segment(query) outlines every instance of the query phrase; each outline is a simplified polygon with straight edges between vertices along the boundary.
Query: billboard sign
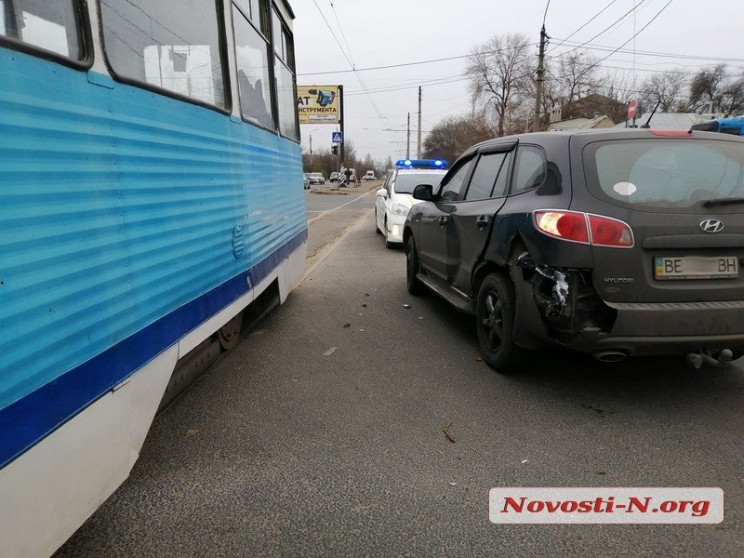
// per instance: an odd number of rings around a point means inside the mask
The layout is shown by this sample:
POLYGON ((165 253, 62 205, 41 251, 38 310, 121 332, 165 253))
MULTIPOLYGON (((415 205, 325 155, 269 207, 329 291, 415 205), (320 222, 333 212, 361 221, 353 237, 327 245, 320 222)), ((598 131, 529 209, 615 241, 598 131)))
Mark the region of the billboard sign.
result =
POLYGON ((339 88, 337 85, 321 85, 303 86, 297 85, 298 97, 298 106, 299 120, 300 124, 336 124, 340 123, 340 111, 339 88))

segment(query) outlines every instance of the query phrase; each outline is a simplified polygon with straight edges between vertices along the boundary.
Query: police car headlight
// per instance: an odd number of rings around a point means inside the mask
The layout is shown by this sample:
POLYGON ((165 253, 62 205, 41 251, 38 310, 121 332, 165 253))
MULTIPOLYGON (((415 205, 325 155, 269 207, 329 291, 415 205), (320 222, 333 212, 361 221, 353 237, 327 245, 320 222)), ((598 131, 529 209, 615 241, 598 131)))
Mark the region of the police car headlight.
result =
POLYGON ((403 216, 407 216, 409 209, 409 208, 403 205, 397 203, 393 203, 391 207, 391 212, 396 215, 403 216))

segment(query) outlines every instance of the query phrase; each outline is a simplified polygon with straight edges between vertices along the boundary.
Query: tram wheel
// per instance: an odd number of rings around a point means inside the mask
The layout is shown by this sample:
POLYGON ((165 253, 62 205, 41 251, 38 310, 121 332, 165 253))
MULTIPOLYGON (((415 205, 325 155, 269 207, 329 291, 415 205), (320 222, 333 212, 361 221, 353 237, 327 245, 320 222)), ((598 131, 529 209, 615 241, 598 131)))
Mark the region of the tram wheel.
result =
POLYGON ((242 312, 238 314, 217 331, 217 335, 219 343, 224 352, 232 349, 237 346, 240 340, 240 335, 242 327, 242 321, 243 315, 242 312))

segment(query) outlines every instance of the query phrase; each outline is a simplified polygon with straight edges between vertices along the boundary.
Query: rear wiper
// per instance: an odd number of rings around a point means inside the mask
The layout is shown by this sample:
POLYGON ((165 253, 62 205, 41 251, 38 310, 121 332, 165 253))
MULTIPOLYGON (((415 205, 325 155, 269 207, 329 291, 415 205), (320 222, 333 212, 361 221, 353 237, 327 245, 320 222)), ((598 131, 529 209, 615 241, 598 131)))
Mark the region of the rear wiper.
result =
POLYGON ((703 201, 702 204, 704 207, 708 207, 716 205, 730 205, 744 203, 744 198, 722 198, 718 199, 714 199, 703 201))

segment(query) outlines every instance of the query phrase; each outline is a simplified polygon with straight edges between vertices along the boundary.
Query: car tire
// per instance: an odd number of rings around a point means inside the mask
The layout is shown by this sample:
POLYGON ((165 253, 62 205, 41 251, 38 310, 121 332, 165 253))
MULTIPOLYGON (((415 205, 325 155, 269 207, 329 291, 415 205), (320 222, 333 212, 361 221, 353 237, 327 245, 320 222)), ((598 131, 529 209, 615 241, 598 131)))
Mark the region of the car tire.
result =
POLYGON ((382 234, 382 232, 379 228, 378 223, 378 214, 376 209, 375 212, 375 217, 374 221, 375 231, 377 234, 382 234))
POLYGON ((413 235, 410 235, 407 240, 405 245, 406 261, 406 284, 409 294, 416 296, 422 295, 425 288, 417 276, 420 266, 415 241, 413 235))
POLYGON ((501 373, 513 372, 518 369, 524 364, 526 353, 524 349, 516 346, 513 342, 513 333, 516 299, 514 288, 510 280, 500 273, 491 273, 484 279, 479 288, 476 303, 476 325, 479 347, 483 358, 490 367, 501 373))

